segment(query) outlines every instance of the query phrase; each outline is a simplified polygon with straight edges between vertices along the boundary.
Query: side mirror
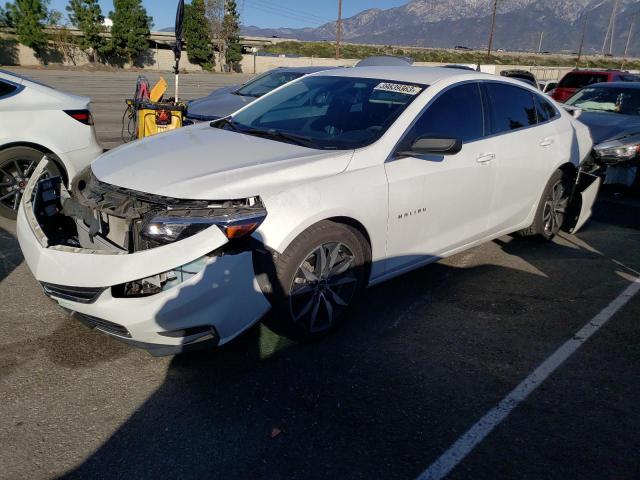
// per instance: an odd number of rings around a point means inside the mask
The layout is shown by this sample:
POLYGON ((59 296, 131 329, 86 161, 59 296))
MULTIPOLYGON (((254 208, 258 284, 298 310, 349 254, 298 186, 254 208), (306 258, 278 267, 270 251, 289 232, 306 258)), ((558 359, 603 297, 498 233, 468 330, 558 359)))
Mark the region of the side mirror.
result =
POLYGON ((439 138, 419 137, 412 145, 410 150, 398 152, 398 155, 403 156, 409 156, 435 154, 442 155, 453 155, 459 153, 462 148, 462 141, 458 139, 448 138, 439 138))

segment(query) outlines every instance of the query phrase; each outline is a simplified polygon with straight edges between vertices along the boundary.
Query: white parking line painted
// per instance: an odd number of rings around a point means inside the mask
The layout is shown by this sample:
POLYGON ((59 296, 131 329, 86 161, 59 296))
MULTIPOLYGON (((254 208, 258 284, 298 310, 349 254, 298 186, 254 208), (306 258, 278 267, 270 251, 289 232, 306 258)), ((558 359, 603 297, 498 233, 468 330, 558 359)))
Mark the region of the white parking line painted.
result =
POLYGON ((500 402, 474 425, 463 435, 425 471, 419 476, 417 480, 439 480, 444 478, 515 409, 522 402, 591 337, 601 328, 635 295, 640 291, 640 278, 635 278, 632 284, 570 339, 550 356, 500 402))

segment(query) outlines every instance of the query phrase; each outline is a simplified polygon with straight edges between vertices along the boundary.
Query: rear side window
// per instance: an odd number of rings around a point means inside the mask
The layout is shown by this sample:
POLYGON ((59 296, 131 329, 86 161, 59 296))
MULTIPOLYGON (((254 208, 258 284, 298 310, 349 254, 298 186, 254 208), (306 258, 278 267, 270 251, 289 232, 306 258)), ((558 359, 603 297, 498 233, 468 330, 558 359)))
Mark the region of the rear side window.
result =
POLYGON ((18 87, 12 84, 4 82, 5 81, 0 80, 0 99, 9 95, 15 92, 18 88, 18 87))
POLYGON ((534 95, 535 99, 536 109, 538 121, 540 123, 548 121, 560 116, 559 112, 556 109, 552 104, 540 95, 534 95))
POLYGON ((563 88, 582 88, 589 85, 597 83, 608 82, 608 74, 588 73, 569 73, 559 83, 558 87, 563 88))
POLYGON ((478 83, 470 83, 454 87, 446 91, 435 100, 421 115, 405 140, 406 144, 411 144, 419 137, 425 136, 432 138, 452 138, 459 139, 466 143, 482 138, 484 134, 484 126, 482 102, 478 83))
POLYGON ((533 93, 525 89, 510 85, 494 83, 486 83, 487 99, 490 107, 491 133, 497 134, 518 129, 537 124, 537 117, 533 93))

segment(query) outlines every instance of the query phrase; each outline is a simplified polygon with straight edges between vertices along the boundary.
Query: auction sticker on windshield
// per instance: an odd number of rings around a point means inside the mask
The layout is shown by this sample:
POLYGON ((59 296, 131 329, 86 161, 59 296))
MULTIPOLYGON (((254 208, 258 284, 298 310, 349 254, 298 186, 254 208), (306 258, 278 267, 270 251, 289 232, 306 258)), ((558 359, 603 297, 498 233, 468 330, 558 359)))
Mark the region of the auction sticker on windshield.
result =
POLYGON ((375 86, 374 90, 384 91, 404 94, 414 96, 418 94, 422 91, 422 88, 415 85, 411 85, 395 83, 383 82, 375 86))

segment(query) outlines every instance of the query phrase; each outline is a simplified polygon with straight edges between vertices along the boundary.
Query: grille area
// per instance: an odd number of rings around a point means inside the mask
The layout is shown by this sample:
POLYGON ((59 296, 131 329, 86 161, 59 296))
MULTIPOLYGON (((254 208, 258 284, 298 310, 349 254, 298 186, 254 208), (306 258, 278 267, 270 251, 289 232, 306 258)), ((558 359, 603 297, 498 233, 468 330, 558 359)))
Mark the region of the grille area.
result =
POLYGON ((123 337, 131 338, 129 331, 123 326, 112 322, 88 315, 76 313, 75 316, 77 318, 83 323, 90 328, 99 330, 109 334, 111 334, 123 337))
POLYGON ((95 288, 63 286, 42 282, 42 286, 46 295, 78 303, 89 304, 95 302, 99 295, 106 289, 105 287, 95 288))

